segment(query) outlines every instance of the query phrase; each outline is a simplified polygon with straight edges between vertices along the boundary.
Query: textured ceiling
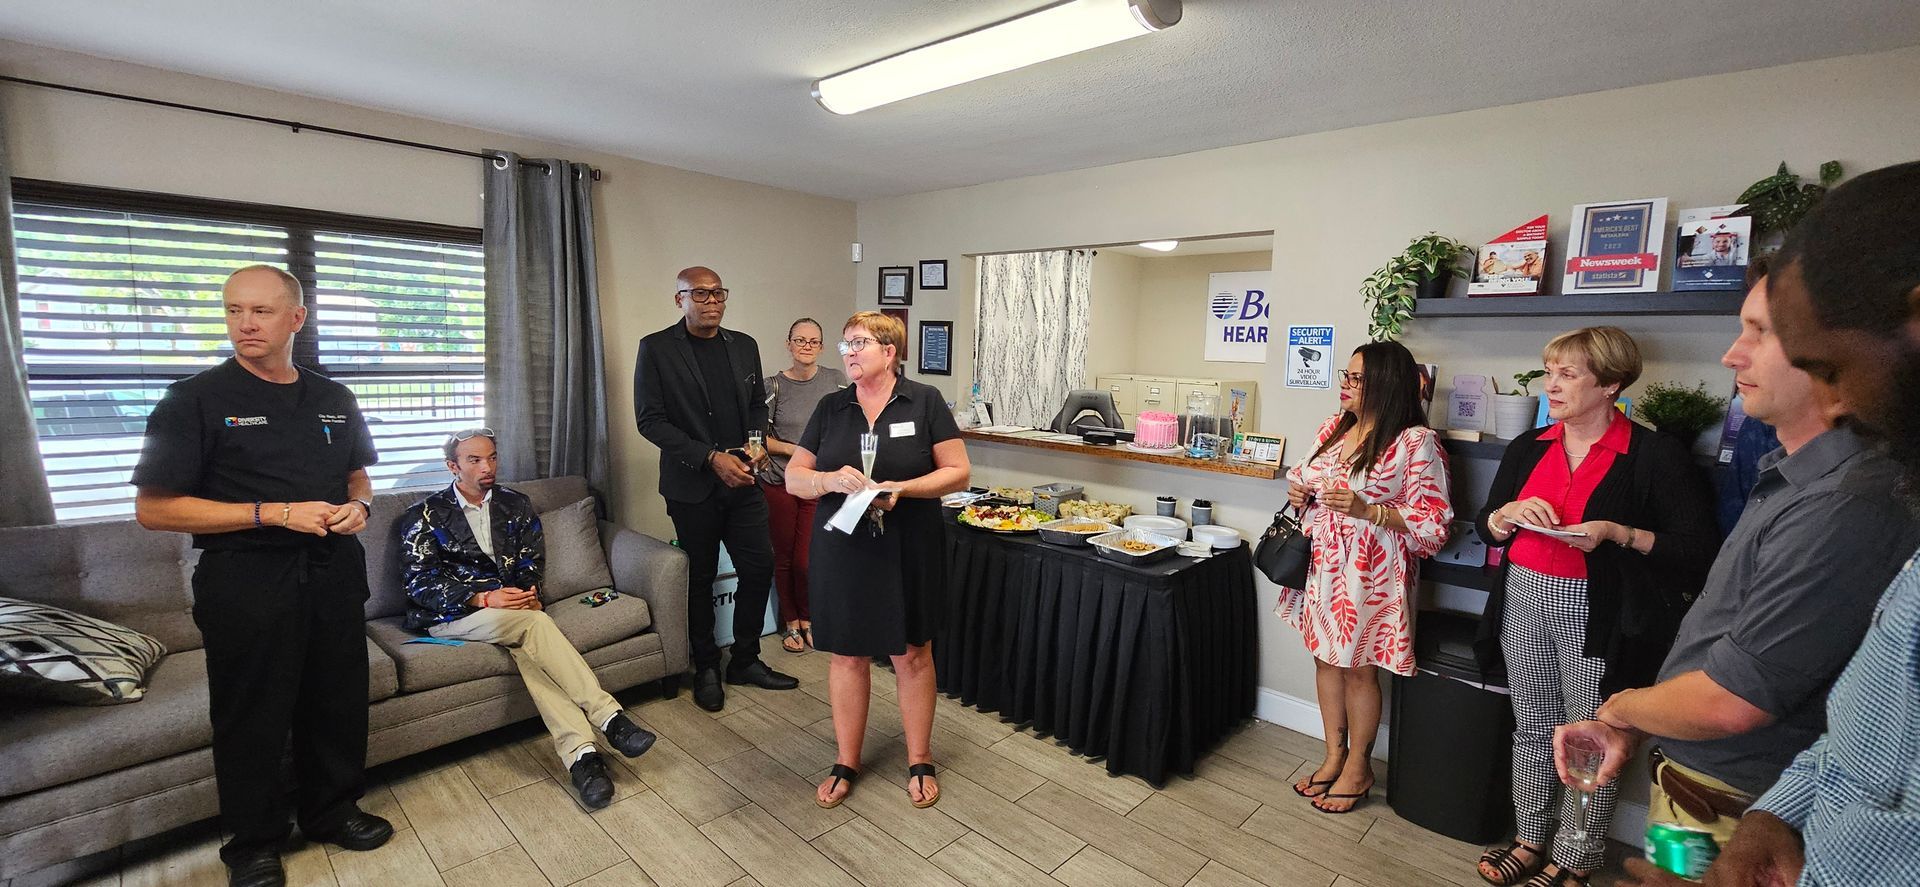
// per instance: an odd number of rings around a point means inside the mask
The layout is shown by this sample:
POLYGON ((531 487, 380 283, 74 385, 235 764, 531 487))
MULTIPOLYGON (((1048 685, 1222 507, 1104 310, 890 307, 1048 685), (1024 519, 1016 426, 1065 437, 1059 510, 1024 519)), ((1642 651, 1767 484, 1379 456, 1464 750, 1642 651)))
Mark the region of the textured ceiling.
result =
POLYGON ((555 0, 532 4, 447 0, 330 0, 323 2, 8 0, 0 5, 0 37, 553 141, 805 192, 856 199, 951 187, 1454 111, 1920 44, 1920 4, 1907 0, 1670 0, 1666 2, 1431 0, 1186 0, 1183 22, 1162 32, 847 117, 828 114, 809 97, 812 79, 1044 5, 1042 0, 555 0))

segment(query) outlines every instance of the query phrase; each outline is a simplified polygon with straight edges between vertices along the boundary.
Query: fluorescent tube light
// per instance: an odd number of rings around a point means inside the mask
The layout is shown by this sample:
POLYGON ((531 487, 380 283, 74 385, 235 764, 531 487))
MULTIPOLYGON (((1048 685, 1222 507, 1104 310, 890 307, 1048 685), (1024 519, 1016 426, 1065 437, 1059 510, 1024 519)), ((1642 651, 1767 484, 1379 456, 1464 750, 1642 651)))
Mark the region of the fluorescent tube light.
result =
POLYGON ((845 115, 1168 28, 1181 19, 1181 0, 1068 0, 993 25, 945 39, 815 81, 812 95, 830 112, 845 115))
POLYGON ((1137 245, 1143 248, 1160 252, 1169 252, 1174 250, 1179 245, 1179 241, 1175 240, 1161 240, 1155 241, 1142 242, 1137 245))

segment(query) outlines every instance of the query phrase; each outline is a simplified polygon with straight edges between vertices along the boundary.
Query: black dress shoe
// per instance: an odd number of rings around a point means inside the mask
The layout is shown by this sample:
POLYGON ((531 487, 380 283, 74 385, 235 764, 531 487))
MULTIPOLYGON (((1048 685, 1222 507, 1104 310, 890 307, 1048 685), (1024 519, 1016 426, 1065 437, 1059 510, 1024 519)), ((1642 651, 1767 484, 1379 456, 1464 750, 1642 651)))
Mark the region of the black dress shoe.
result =
POLYGON ((729 684, 757 686, 769 690, 795 690, 799 685, 798 679, 773 670, 763 662, 756 660, 741 669, 729 669, 726 681, 729 684))
POLYGON ((608 723, 603 731, 610 743, 624 755, 630 758, 639 757, 652 747, 656 740, 655 734, 634 724, 624 713, 616 713, 608 723))
POLYGON ((285 873, 277 850, 263 849, 228 862, 228 887, 283 887, 286 883, 285 873))
POLYGON ((349 850, 360 851, 370 851, 383 845, 395 834, 392 826, 386 819, 361 811, 356 811, 334 830, 324 834, 307 836, 312 840, 333 844, 349 850))
POLYGON ((583 804, 593 810, 604 808, 611 802, 614 792, 614 786, 603 758, 596 752, 589 752, 569 767, 570 779, 583 804))
POLYGON ((722 685, 718 667, 708 667, 697 670, 694 680, 693 694, 696 705, 709 712, 717 712, 723 709, 725 693, 722 685))

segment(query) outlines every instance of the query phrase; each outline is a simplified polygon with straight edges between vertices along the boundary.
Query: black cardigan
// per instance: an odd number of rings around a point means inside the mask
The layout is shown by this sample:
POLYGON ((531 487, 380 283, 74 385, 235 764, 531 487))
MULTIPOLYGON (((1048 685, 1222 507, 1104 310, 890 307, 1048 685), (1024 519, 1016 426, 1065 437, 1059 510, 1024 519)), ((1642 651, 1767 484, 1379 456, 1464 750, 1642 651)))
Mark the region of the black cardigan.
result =
MULTIPOLYGON (((1713 496, 1706 476, 1681 441, 1634 423, 1627 452, 1617 457, 1594 491, 1583 512, 1582 521, 1608 520, 1655 533, 1655 544, 1645 555, 1607 542, 1585 555, 1589 609, 1583 655, 1606 661, 1601 687, 1602 698, 1622 689, 1652 685, 1683 617, 1701 590, 1720 543, 1713 496)), ((1507 446, 1485 504, 1476 519, 1476 529, 1490 547, 1503 547, 1487 524, 1494 510, 1514 500, 1553 442, 1540 440, 1545 428, 1525 432, 1507 446)), ((1509 567, 1503 560, 1474 645, 1481 667, 1489 672, 1502 665, 1500 639, 1509 567)))

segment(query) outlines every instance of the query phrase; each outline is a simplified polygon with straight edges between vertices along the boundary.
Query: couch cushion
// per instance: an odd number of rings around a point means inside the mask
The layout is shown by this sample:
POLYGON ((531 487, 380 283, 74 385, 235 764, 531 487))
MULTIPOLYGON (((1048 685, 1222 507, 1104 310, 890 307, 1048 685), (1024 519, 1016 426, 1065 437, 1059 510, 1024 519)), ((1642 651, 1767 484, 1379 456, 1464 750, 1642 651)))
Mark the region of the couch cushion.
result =
POLYGON ((0 595, 61 607, 122 625, 155 638, 172 652, 200 648, 202 640, 191 616, 190 566, 196 558, 187 535, 149 531, 129 519, 67 525, 0 529, 0 551, 6 552, 6 569, 0 572, 0 595))
POLYGON ((651 616, 647 601, 635 595, 624 594, 598 607, 592 607, 581 602, 579 596, 571 597, 545 605, 545 610, 577 650, 590 651, 638 635, 651 626, 651 616))
POLYGON ((79 707, 33 702, 0 721, 0 781, 0 796, 9 796, 61 784, 211 745, 211 726, 207 711, 205 655, 202 649, 168 655, 150 672, 148 694, 139 704, 107 707, 79 707))
POLYGON ((0 695, 79 705, 105 705, 139 701, 146 693, 145 676, 167 651, 156 639, 107 621, 54 606, 0 597, 0 695))
POLYGON ((518 673, 506 650, 491 644, 468 642, 458 646, 429 643, 406 643, 424 635, 403 629, 401 616, 370 620, 367 624, 367 634, 397 665, 399 690, 403 693, 412 693, 485 677, 518 673))
POLYGON ((540 513, 546 557, 544 575, 539 591, 542 603, 551 604, 561 599, 612 586, 613 580, 601 541, 592 498, 584 498, 566 506, 540 513))
POLYGON ((369 670, 369 703, 391 698, 399 692, 397 665, 370 636, 366 641, 369 670))

